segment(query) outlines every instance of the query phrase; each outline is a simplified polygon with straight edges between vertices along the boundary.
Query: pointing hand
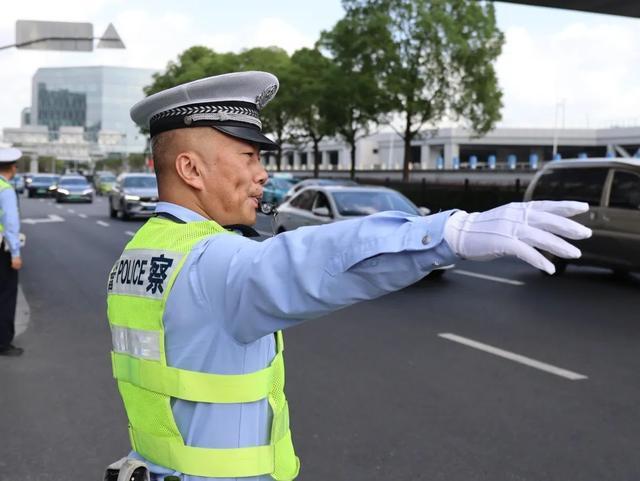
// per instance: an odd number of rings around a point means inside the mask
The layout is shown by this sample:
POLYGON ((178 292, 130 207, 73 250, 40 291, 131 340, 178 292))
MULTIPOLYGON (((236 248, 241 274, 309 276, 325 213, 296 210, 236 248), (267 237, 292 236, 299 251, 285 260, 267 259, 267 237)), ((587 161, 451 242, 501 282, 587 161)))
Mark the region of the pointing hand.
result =
POLYGON ((591 229, 566 218, 588 211, 589 207, 587 203, 571 201, 533 201, 524 203, 512 203, 484 212, 471 214, 461 211, 454 213, 449 219, 445 227, 445 239, 453 251, 462 258, 474 260, 488 260, 503 256, 514 256, 550 274, 555 273, 555 266, 535 249, 545 250, 556 256, 566 258, 579 258, 581 254, 580 250, 558 236, 576 240, 588 238, 592 235, 591 229))

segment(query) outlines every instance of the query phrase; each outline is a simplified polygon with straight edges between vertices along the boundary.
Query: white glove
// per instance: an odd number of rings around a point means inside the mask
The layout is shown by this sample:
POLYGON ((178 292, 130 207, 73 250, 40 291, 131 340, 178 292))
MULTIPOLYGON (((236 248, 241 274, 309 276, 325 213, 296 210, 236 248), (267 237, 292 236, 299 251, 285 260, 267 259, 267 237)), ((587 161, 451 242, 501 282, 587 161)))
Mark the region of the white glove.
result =
POLYGON ((588 228, 567 218, 588 211, 589 207, 587 203, 571 201, 533 201, 524 203, 512 203, 484 212, 471 214, 461 211, 454 213, 448 220, 445 226, 444 238, 452 250, 460 257, 473 260, 488 260, 503 256, 514 256, 550 274, 555 272, 555 266, 534 248, 545 250, 556 256, 566 258, 578 258, 582 255, 579 249, 560 238, 560 236, 575 240, 589 238, 593 232, 588 228))

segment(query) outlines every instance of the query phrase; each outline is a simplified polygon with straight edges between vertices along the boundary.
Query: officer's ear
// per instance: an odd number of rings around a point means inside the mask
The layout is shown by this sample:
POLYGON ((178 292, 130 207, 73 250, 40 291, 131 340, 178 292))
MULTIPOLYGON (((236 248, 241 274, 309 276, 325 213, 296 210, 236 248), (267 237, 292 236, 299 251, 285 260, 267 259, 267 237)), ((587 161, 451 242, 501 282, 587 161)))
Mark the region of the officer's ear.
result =
POLYGON ((175 170, 179 178, 189 186, 197 190, 204 190, 203 175, 202 176, 204 166, 202 160, 198 154, 192 151, 185 151, 178 154, 175 159, 175 170))

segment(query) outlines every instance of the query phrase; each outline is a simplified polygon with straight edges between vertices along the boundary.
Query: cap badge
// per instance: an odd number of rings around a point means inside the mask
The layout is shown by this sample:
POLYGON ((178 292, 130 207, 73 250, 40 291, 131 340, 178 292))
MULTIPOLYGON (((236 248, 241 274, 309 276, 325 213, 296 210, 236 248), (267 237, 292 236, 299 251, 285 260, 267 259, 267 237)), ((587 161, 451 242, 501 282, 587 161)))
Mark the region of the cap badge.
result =
POLYGON ((263 92, 256 97, 256 105, 258 109, 262 109, 274 96, 278 88, 277 84, 273 84, 265 89, 263 92))

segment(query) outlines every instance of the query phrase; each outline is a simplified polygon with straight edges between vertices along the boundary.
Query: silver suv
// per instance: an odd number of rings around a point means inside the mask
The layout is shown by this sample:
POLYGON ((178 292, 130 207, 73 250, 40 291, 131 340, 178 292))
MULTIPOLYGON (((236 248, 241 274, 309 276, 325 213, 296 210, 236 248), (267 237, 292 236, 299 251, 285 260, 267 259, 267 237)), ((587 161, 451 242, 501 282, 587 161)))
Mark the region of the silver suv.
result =
MULTIPOLYGON (((589 212, 580 215, 575 219, 593 230, 593 237, 575 243, 583 252, 582 258, 570 262, 610 268, 617 274, 622 275, 632 271, 640 272, 640 160, 636 159, 611 158, 602 159, 570 159, 550 162, 534 177, 525 194, 524 200, 575 200, 590 203, 589 212)), ((553 258, 558 274, 565 270, 567 261, 553 258)))
POLYGON ((148 216, 154 213, 158 198, 158 194, 156 178, 154 174, 140 173, 128 173, 119 175, 115 185, 109 194, 109 209, 110 217, 115 218, 119 216, 123 219, 127 220, 134 216, 148 216))

